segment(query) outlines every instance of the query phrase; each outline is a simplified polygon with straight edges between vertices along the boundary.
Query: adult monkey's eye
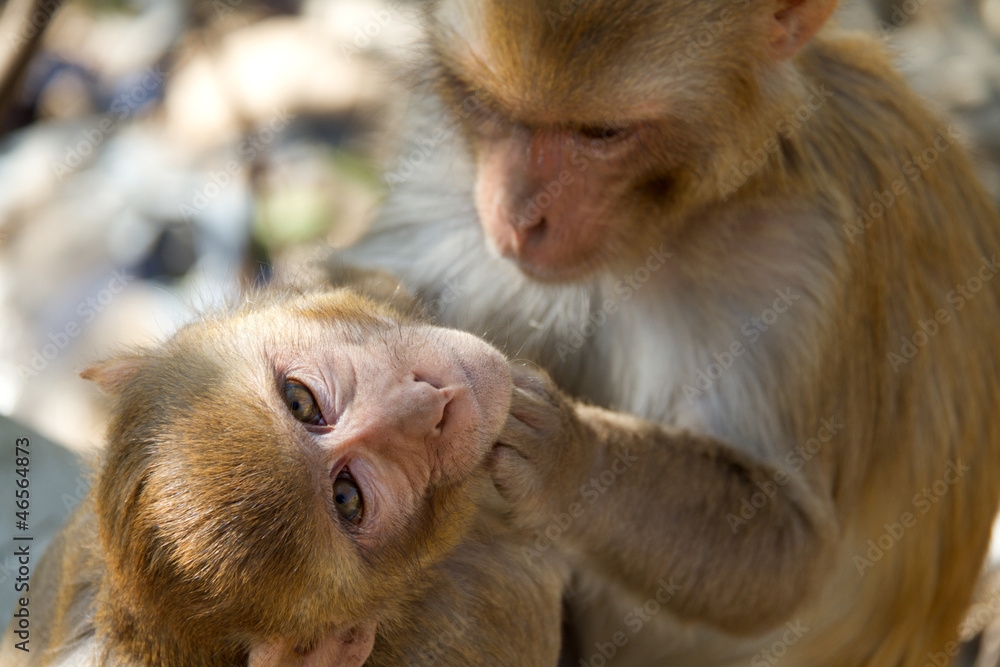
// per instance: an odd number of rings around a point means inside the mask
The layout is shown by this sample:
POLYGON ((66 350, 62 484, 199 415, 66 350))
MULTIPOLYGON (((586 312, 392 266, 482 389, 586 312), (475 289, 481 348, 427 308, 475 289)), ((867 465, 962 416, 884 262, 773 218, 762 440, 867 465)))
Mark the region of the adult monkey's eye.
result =
POLYGON ((603 125, 586 125, 581 127, 578 131, 580 135, 589 140, 601 140, 611 142, 626 138, 632 134, 633 128, 625 126, 603 125))
POLYGON ((347 521, 356 525, 361 521, 364 506, 363 499, 357 484, 349 472, 345 470, 333 481, 333 496, 335 509, 347 521))
POLYGON ((284 388, 284 396, 286 404, 293 417, 302 423, 314 425, 322 423, 322 414, 313 395, 305 385, 295 380, 286 380, 284 388))

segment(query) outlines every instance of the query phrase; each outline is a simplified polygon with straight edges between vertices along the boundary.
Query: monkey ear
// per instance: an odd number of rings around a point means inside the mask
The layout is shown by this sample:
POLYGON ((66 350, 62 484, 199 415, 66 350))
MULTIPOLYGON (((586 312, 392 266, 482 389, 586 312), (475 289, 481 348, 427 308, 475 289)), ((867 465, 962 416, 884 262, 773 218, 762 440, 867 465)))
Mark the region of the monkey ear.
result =
POLYGON ((837 0, 780 0, 777 11, 773 14, 770 35, 770 43, 773 56, 778 60, 784 60, 795 55, 824 25, 837 6, 837 0))
POLYGON ((139 356, 126 356, 103 361, 81 372, 80 377, 86 380, 93 381, 105 392, 109 394, 116 394, 123 383, 137 376, 141 371, 144 365, 144 359, 139 356))

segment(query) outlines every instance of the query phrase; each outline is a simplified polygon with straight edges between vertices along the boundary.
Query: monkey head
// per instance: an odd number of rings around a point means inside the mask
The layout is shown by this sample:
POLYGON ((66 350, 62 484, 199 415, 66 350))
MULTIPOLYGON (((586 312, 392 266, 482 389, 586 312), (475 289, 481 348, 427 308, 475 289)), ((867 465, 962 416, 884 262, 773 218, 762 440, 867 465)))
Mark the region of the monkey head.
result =
POLYGON ((361 665, 372 650, 377 624, 392 621, 396 608, 409 596, 420 595, 421 571, 440 561, 461 538, 489 481, 486 460, 506 419, 510 403, 511 379, 505 358, 472 335, 423 324, 343 289, 326 294, 266 296, 242 307, 189 324, 158 348, 110 360, 82 373, 114 397, 108 445, 94 495, 101 544, 109 570, 104 588, 121 602, 104 625, 113 629, 117 646, 140 642, 136 655, 169 655, 178 644, 189 657, 210 646, 205 663, 248 659, 251 665, 274 665, 300 659, 326 665, 361 665))
POLYGON ((758 148, 774 134, 777 92, 788 75, 789 60, 826 21, 836 4, 834 0, 751 2, 747 0, 715 0, 706 2, 597 0, 590 2, 519 0, 442 0, 431 6, 431 49, 437 69, 437 91, 464 130, 475 166, 475 205, 489 246, 533 278, 549 282, 570 282, 603 267, 631 264, 664 241, 664 230, 679 233, 681 225, 720 199, 720 185, 750 147, 758 148))

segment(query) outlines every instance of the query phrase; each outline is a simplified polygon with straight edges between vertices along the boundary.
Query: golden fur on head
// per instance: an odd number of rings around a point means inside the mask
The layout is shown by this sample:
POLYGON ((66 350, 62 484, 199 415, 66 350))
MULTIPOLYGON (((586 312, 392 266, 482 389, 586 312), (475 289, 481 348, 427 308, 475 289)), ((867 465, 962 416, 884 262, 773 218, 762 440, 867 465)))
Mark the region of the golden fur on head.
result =
POLYGON ((6 665, 121 665, 149 667, 318 664, 344 667, 434 664, 449 667, 495 664, 545 667, 558 659, 565 567, 553 553, 521 554, 529 537, 509 522, 513 509, 498 496, 491 479, 493 451, 511 406, 511 370, 498 351, 467 333, 431 326, 403 313, 417 310, 386 276, 343 271, 337 275, 379 301, 347 289, 306 294, 273 290, 189 324, 162 345, 99 364, 81 374, 111 393, 114 406, 107 448, 92 492, 46 551, 32 579, 32 652, 15 651, 11 625, 0 648, 0 663, 6 665), (336 486, 346 474, 364 500, 362 516, 345 516, 336 486), (306 387, 313 396, 289 402, 289 385, 306 387), (318 419, 303 417, 300 400, 319 409, 318 419))
POLYGON ((254 637, 298 637, 305 646, 320 638, 332 624, 373 617, 392 625, 403 606, 424 594, 425 573, 447 555, 466 535, 488 486, 484 472, 431 489, 417 511, 376 545, 357 544, 341 530, 332 528, 329 504, 317 490, 317 466, 301 433, 288 422, 273 351, 304 348, 317 336, 335 351, 337 345, 361 345, 373 340, 400 338, 406 326, 420 326, 412 319, 345 289, 331 293, 258 295, 244 305, 188 324, 160 347, 108 361, 83 373, 113 395, 113 414, 106 453, 94 491, 94 505, 107 574, 102 595, 117 602, 103 608, 97 621, 127 653, 162 657, 199 655, 197 646, 221 646, 220 663, 243 654, 254 637))

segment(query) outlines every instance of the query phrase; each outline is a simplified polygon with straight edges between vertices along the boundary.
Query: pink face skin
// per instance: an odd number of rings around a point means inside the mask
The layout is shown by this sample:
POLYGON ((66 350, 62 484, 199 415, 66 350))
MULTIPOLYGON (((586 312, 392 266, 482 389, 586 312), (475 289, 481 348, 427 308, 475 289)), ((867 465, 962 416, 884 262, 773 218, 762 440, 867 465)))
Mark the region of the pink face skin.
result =
POLYGON ((332 481, 347 473, 356 482, 364 503, 363 517, 357 524, 359 541, 372 543, 408 517, 428 491, 445 481, 458 478, 472 471, 485 458, 505 421, 509 406, 511 381, 505 358, 495 349, 474 336, 458 331, 420 325, 409 326, 405 335, 386 340, 376 336, 360 344, 317 339, 275 359, 275 367, 282 377, 301 383, 312 393, 322 417, 318 424, 294 424, 303 430, 308 455, 317 461, 315 468, 326 473, 319 481, 323 493, 330 493, 332 481), (333 357, 326 352, 334 345, 337 351, 333 357))
MULTIPOLYGON (((360 520, 349 522, 331 512, 331 531, 352 531, 360 544, 375 547, 410 516, 437 485, 468 475, 487 457, 508 415, 512 381, 505 358, 488 344, 467 333, 423 325, 394 325, 383 335, 352 342, 341 330, 306 321, 298 332, 295 347, 286 346, 271 360, 281 385, 292 380, 308 388, 320 415, 316 423, 302 423, 286 410, 290 428, 298 430, 300 442, 316 473, 316 491, 328 506, 334 507, 334 482, 345 474, 355 483, 364 504, 360 520)), ((327 667, 360 667, 371 654, 378 624, 370 619, 355 619, 332 628, 324 639, 304 653, 289 641, 275 638, 252 647, 249 662, 252 667, 320 666, 327 667)))
POLYGON ((557 127, 532 129, 523 126, 505 136, 482 139, 477 162, 476 205, 483 228, 493 248, 502 256, 515 261, 526 274, 541 281, 573 280, 599 261, 601 253, 606 251, 616 213, 614 205, 627 186, 631 171, 628 166, 631 155, 640 145, 634 128, 596 128, 585 134, 557 127))

